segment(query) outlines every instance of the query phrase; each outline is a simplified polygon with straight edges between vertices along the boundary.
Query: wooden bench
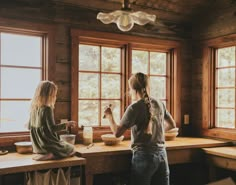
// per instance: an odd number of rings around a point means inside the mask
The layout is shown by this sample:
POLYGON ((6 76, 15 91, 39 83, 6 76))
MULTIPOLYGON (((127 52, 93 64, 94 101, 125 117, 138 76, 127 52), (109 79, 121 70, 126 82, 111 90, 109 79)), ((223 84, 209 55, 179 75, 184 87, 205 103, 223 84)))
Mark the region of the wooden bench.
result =
POLYGON ((216 167, 222 168, 234 171, 236 171, 236 146, 225 146, 223 147, 204 148, 203 147, 203 151, 204 151, 206 155, 206 159, 209 165, 209 177, 212 181, 216 180, 216 167))
POLYGON ((81 174, 82 172, 83 167, 86 163, 86 159, 79 157, 75 156, 67 158, 59 159, 60 160, 40 161, 36 161, 32 159, 34 155, 30 154, 9 153, 8 154, 0 156, 0 185, 8 185, 2 181, 4 181, 4 177, 6 177, 10 174, 23 173, 24 176, 24 172, 27 172, 40 170, 44 170, 57 168, 72 167, 78 166, 80 168, 79 170, 81 174))

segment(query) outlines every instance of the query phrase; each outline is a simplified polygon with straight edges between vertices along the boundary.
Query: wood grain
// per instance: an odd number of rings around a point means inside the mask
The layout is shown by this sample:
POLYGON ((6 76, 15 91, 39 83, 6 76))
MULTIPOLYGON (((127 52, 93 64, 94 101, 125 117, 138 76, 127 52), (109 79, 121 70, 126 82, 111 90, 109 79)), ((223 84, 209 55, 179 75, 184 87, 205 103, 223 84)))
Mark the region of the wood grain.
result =
POLYGON ((59 160, 41 161, 36 161, 31 158, 35 156, 31 154, 28 154, 8 153, 10 154, 8 154, 3 156, 0 156, 0 175, 5 174, 15 173, 31 171, 47 169, 56 168, 66 167, 75 166, 85 165, 86 161, 84 158, 78 157, 76 156, 59 160))

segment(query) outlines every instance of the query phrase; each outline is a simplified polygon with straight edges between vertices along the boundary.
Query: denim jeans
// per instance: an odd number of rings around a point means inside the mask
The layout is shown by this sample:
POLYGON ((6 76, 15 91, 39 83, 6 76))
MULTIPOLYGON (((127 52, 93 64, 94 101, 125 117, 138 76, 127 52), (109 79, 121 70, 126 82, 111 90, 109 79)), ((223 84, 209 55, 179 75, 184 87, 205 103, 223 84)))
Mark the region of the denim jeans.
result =
POLYGON ((131 185, 169 185, 169 169, 167 157, 166 150, 165 148, 158 148, 154 150, 156 151, 146 151, 140 150, 134 151, 132 159, 131 180, 131 185))

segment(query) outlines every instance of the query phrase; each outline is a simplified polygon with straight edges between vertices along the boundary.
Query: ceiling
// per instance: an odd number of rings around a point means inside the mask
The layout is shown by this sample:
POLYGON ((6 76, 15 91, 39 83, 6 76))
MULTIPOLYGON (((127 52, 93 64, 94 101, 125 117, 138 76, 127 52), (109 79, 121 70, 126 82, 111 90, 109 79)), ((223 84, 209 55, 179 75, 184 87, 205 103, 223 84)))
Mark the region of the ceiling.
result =
MULTIPOLYGON (((168 22, 168 21, 177 23, 190 22, 194 19, 200 15, 205 15, 210 11, 220 11, 218 10, 229 8, 232 4, 236 5, 236 0, 130 0, 131 4, 131 8, 136 11, 138 10, 157 15, 157 18, 160 20, 168 22)), ((123 0, 53 0, 59 2, 61 2, 90 9, 107 12, 113 11, 121 8, 123 0)))
MULTIPOLYGON (((151 14, 155 14, 157 17, 156 21, 142 26, 137 26, 133 28, 135 33, 141 35, 147 35, 156 36, 156 32, 164 37, 177 36, 183 38, 191 38, 193 29, 197 28, 201 28, 202 23, 208 24, 210 19, 213 21, 218 17, 225 15, 224 13, 230 12, 236 14, 236 0, 130 0, 132 11, 143 11, 151 14)), ((38 11, 42 20, 53 19, 70 23, 79 24, 88 29, 95 26, 97 30, 102 30, 107 29, 107 25, 103 25, 96 18, 97 12, 103 12, 105 13, 121 9, 123 0, 10 0, 0 0, 1 4, 0 9, 4 10, 3 6, 5 1, 5 6, 11 6, 11 4, 18 8, 18 12, 22 11, 22 15, 28 14, 32 15, 33 10, 38 11)), ((109 31, 116 31, 117 29, 115 25, 109 25, 109 31)), ((5 14, 9 12, 5 10, 5 14)))

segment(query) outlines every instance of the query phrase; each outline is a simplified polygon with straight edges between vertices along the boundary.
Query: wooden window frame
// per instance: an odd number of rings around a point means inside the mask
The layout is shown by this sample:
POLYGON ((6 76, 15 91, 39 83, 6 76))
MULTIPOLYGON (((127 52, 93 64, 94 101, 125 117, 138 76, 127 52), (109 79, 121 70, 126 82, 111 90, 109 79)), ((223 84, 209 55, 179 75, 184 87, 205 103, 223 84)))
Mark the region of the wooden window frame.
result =
POLYGON ((233 34, 209 40, 203 42, 201 46, 203 49, 203 78, 202 105, 202 117, 201 134, 206 137, 212 137, 222 139, 236 140, 236 127, 235 129, 231 128, 216 128, 214 127, 215 123, 215 77, 216 53, 216 49, 225 47, 236 46, 236 34, 233 34))
MULTIPOLYGON (((173 54, 171 50, 163 50, 157 49, 159 50, 149 48, 144 49, 140 48, 131 48, 131 50, 142 51, 147 51, 148 53, 148 70, 147 74, 149 78, 152 77, 164 77, 166 81, 166 98, 162 99, 159 100, 167 102, 166 103, 166 107, 169 108, 171 107, 170 103, 170 99, 167 98, 170 98, 170 91, 171 87, 170 78, 167 77, 169 77, 171 73, 170 68, 171 70, 171 62, 172 62, 171 58, 172 54, 173 54), (162 75, 158 74, 151 74, 150 71, 150 54, 151 52, 155 52, 166 53, 166 74, 162 75)), ((130 67, 132 71, 132 55, 131 57, 130 67)), ((128 74, 131 75, 131 73, 128 74)), ((130 101, 129 104, 131 103, 130 101)))
MULTIPOLYGON (((123 83, 122 87, 125 91, 121 92, 123 98, 124 92, 128 92, 128 88, 127 81, 131 73, 132 49, 138 49, 143 50, 144 48, 148 48, 153 51, 168 52, 168 62, 167 71, 168 75, 167 80, 167 98, 168 99, 167 106, 169 110, 173 116, 179 128, 181 125, 181 106, 180 99, 181 87, 180 76, 181 78, 180 70, 181 66, 177 65, 180 60, 180 53, 181 43, 177 41, 164 40, 152 38, 111 33, 107 33, 88 30, 83 30, 74 28, 76 29, 71 29, 72 47, 71 84, 71 119, 77 121, 78 121, 78 82, 78 74, 76 74, 78 70, 78 46, 80 42, 101 44, 105 43, 107 44, 124 46, 125 50, 123 53, 125 60, 123 68, 124 74, 122 74, 122 79, 123 83)), ((111 132, 109 127, 94 127, 94 140, 100 140, 100 136, 105 133, 109 133, 111 132)), ((129 104, 129 97, 125 96, 122 103, 121 114, 125 109, 129 104)), ((78 133, 78 138, 81 139, 82 137, 82 128, 75 127, 72 133, 78 133)), ((126 132, 125 136, 130 136, 130 132, 126 132)))
MULTIPOLYGON (((0 18, 0 31, 3 32, 17 34, 33 36, 41 36, 42 38, 42 44, 43 48, 42 55, 42 79, 45 80, 49 80, 54 81, 55 77, 55 51, 54 53, 55 44, 54 46, 55 40, 55 26, 51 25, 35 23, 26 21, 9 19, 5 18, 0 18)), ((29 140, 30 136, 28 131, 24 131, 26 132, 17 132, 1 133, 0 140, 0 146, 11 146, 16 142, 20 141, 29 140)))
MULTIPOLYGON (((125 67, 124 60, 124 48, 125 46, 118 44, 104 43, 103 44, 99 43, 99 44, 89 41, 91 42, 80 41, 79 45, 80 44, 85 45, 98 46, 100 51, 100 67, 99 67, 101 70, 101 64, 102 66, 101 59, 101 51, 102 47, 108 47, 120 49, 121 53, 120 72, 105 72, 100 70, 96 71, 84 70, 80 70, 76 65, 76 69, 78 69, 77 74, 78 75, 78 72, 86 73, 90 73, 99 74, 100 76, 99 84, 101 85, 102 75, 105 74, 112 74, 121 76, 120 80, 121 91, 120 98, 109 98, 105 99, 101 97, 102 93, 101 92, 101 88, 103 87, 100 87, 98 95, 99 93, 99 98, 79 98, 78 96, 77 103, 79 99, 80 100, 92 100, 103 101, 103 100, 107 101, 111 100, 116 100, 121 102, 120 107, 121 109, 120 116, 124 110, 122 104, 123 101, 124 103, 125 95, 123 90, 125 86, 124 82, 124 78, 122 78, 122 77, 124 73, 124 65, 125 67)), ((92 126, 95 128, 99 127, 100 128, 105 128, 108 126, 102 126, 100 122, 98 126, 92 126)), ((100 102, 99 110, 98 114, 101 115, 101 104, 100 102)), ((74 74, 73 76, 73 80, 75 80, 76 76, 74 74)), ((74 117, 75 120, 78 120, 78 114, 77 117, 74 117)), ((78 106, 77 104, 78 108, 77 111, 79 108, 79 104, 78 106)), ((74 67, 74 62, 73 64, 73 69, 74 67)), ((78 124, 80 125, 79 122, 78 124)), ((77 77, 78 80, 78 76, 77 77)), ((77 89, 78 91, 78 88, 77 89)))

